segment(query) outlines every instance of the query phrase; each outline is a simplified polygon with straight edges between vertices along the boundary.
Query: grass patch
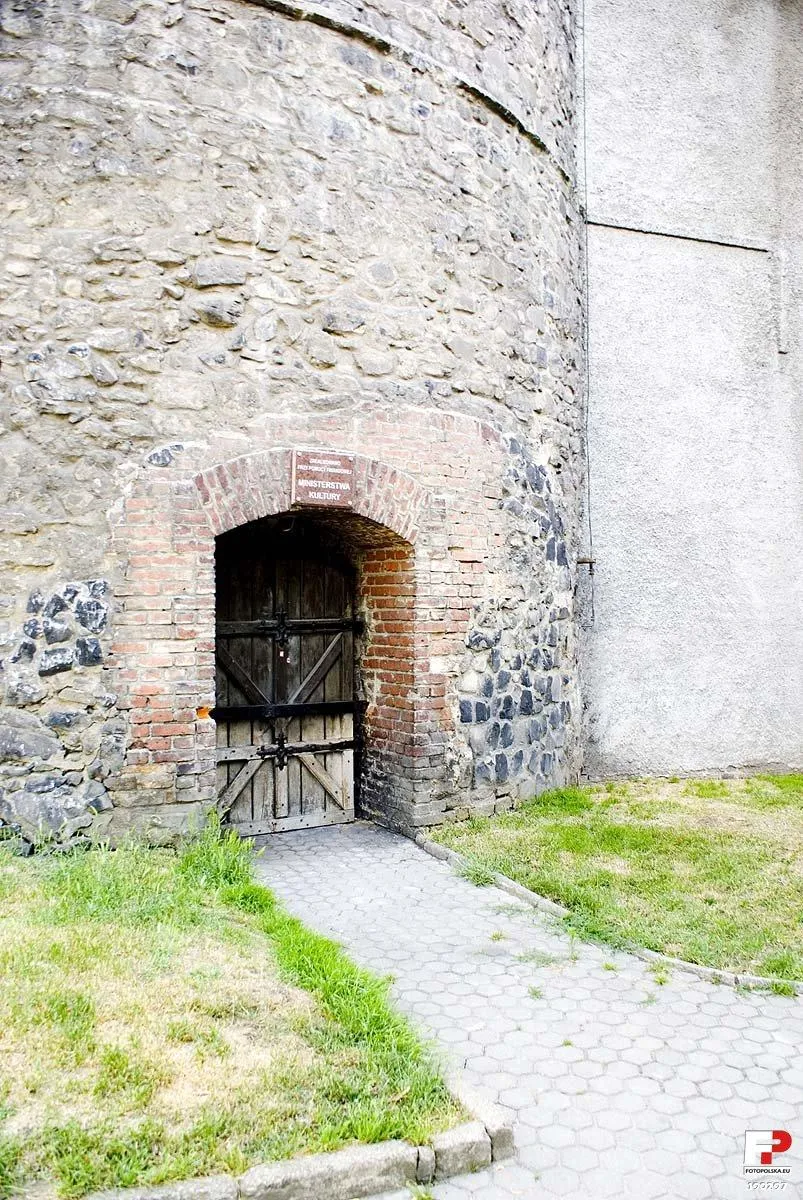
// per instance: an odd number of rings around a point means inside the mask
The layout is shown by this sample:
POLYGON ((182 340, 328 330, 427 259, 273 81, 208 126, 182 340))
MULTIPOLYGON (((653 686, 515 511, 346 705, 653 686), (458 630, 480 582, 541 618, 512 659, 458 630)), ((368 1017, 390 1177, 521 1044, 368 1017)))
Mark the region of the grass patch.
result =
POLYGON ((532 963, 538 966, 550 966, 555 965, 564 961, 561 957, 550 953, 534 949, 520 952, 516 955, 517 961, 523 962, 532 963))
POLYGON ((784 775, 771 775, 766 774, 755 777, 758 781, 770 784, 772 788, 793 799, 803 797, 803 773, 791 773, 784 775))
POLYGON ((796 989, 789 982, 781 980, 774 980, 770 986, 770 990, 775 994, 783 996, 792 997, 797 995, 796 989))
POLYGON ((0 1003, 0 1196, 44 1180, 70 1200, 95 1190, 159 1183, 222 1171, 239 1172, 258 1162, 392 1138, 422 1142, 460 1117, 426 1048, 388 1001, 389 983, 355 967, 335 944, 307 929, 254 882, 249 850, 239 840, 212 826, 178 852, 137 847, 22 859, 0 855, 0 971, 4 979, 0 1003))
POLYGON ((482 887, 494 885, 494 873, 490 870, 486 868, 484 864, 469 857, 461 866, 458 873, 464 878, 476 886, 482 887))
POLYGON ((437 829, 433 838, 468 857, 472 873, 501 873, 570 909, 566 924, 575 935, 621 947, 635 944, 703 965, 775 977, 783 981, 803 979, 803 777, 799 774, 720 780, 647 780, 554 790, 525 803, 510 813, 437 829))
POLYGON ((669 982, 670 976, 668 969, 660 963, 656 963, 647 968, 652 976, 655 983, 659 986, 664 986, 669 982))

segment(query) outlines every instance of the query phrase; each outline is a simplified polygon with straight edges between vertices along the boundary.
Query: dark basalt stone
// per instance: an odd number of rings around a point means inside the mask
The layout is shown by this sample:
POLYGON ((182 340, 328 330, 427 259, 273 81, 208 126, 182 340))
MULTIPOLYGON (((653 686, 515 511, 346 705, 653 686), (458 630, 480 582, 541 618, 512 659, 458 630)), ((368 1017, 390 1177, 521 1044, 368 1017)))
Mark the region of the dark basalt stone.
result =
POLYGON ((59 710, 49 713, 45 718, 45 724, 51 728, 71 728, 83 720, 84 714, 78 711, 59 710))
POLYGON ((76 658, 79 665, 84 666, 88 666, 99 665, 103 660, 103 653, 100 641, 94 637, 78 638, 76 641, 76 658))
POLYGON ((26 781, 24 785, 25 791, 39 794, 49 792, 62 785, 64 780, 61 776, 45 775, 36 775, 26 781))
POLYGON ((72 648, 63 647, 44 651, 39 664, 38 673, 42 676, 49 676, 72 669, 74 662, 74 652, 72 648))
POLYGON ((11 663, 29 662, 33 659, 36 649, 34 641, 24 640, 19 645, 17 649, 10 659, 11 663))
POLYGON ((60 621, 55 621, 46 617, 43 623, 45 637, 47 644, 61 643, 69 640, 71 636, 71 630, 69 626, 60 621))
POLYGON ((56 594, 50 597, 44 608, 44 616, 47 618, 52 618, 56 616, 67 608, 67 604, 61 596, 56 594))
POLYGON ((467 644, 470 649, 477 650, 490 649, 498 644, 502 633, 498 630, 481 630, 477 629, 470 632, 467 639, 467 644))
POLYGON ((81 625, 93 633, 101 632, 107 624, 108 606, 99 599, 93 597, 86 600, 79 600, 76 604, 75 609, 77 618, 81 625))

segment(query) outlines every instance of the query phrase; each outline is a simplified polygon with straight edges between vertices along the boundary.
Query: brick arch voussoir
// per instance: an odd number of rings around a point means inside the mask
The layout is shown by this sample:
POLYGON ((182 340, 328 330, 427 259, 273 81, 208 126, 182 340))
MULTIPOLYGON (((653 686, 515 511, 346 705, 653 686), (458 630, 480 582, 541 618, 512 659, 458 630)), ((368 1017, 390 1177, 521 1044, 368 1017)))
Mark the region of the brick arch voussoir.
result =
MULTIPOLYGON (((216 464, 195 475, 194 483, 200 503, 216 536, 252 521, 286 511, 290 508, 290 450, 278 449, 245 455, 216 464)), ((375 522, 413 546, 428 521, 432 510, 428 491, 411 476, 385 462, 362 455, 355 455, 355 502, 352 512, 375 522)))

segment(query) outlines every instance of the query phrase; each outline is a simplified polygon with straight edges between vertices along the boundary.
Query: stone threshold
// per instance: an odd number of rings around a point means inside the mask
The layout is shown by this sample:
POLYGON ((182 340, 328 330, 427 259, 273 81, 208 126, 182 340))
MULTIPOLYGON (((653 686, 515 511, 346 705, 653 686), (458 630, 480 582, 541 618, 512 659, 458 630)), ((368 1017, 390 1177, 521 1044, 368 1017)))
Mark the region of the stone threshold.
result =
MULTIPOLYGON (((714 984, 726 984, 730 986, 769 989, 779 984, 792 989, 799 995, 803 995, 803 981, 793 981, 755 975, 747 973, 736 973, 693 963, 644 948, 630 943, 624 951, 645 961, 688 972, 714 984)), ((492 872, 493 883, 496 887, 528 905, 552 916, 561 918, 571 915, 568 908, 536 893, 504 875, 492 872)), ((433 857, 461 870, 469 866, 468 860, 457 852, 432 841, 420 833, 412 839, 418 847, 433 857)))
POLYGON ((465 1173, 477 1171, 514 1154, 512 1122, 504 1111, 465 1081, 458 1072, 447 1076, 448 1089, 474 1119, 434 1136, 428 1145, 415 1146, 398 1139, 372 1145, 355 1145, 337 1151, 255 1166, 237 1178, 223 1175, 179 1181, 152 1187, 108 1190, 91 1194, 86 1200, 323 1200, 355 1200, 377 1196, 413 1185, 425 1185, 465 1173))

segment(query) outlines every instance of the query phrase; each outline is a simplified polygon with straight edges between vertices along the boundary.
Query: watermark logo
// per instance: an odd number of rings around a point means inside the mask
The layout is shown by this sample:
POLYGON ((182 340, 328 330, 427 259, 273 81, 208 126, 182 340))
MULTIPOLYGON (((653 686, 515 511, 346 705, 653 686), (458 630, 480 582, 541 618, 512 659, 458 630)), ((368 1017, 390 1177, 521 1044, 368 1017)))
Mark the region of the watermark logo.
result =
POLYGON ((777 1157, 784 1154, 792 1147, 792 1137, 786 1130, 746 1130, 745 1134, 744 1147, 744 1163, 743 1170, 745 1175, 761 1175, 788 1176, 792 1172, 790 1167, 776 1162, 777 1157))

